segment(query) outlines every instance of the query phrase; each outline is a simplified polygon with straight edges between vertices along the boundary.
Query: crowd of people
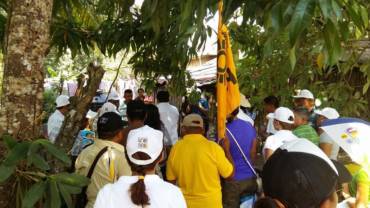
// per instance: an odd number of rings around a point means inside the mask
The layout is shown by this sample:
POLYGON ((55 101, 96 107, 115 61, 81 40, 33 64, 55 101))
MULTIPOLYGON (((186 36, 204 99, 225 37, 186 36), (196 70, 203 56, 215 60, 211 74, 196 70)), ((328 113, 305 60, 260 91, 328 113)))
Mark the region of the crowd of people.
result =
MULTIPOLYGON (((315 108, 315 97, 308 89, 301 90, 292 97, 294 108, 280 106, 278 97, 269 96, 264 99, 264 111, 262 124, 255 124, 255 116, 249 110, 251 106, 247 98, 242 94, 240 107, 227 116, 226 135, 223 139, 207 139, 211 119, 209 115, 209 98, 203 95, 198 104, 190 106, 186 98, 179 112, 176 106, 170 104, 170 93, 163 89, 156 93, 156 104, 145 101, 145 90, 140 88, 134 100, 132 90, 125 90, 123 100, 114 93, 108 95, 106 103, 88 112, 71 152, 74 163, 74 171, 90 178, 91 182, 78 197, 86 197, 86 203, 77 206, 90 208, 137 207, 179 208, 183 207, 196 208, 279 207, 326 208, 337 207, 338 199, 354 198, 348 201, 348 207, 368 207, 370 200, 370 170, 366 167, 361 167, 353 177, 338 159, 340 148, 327 133, 320 128, 325 120, 339 118, 339 113, 333 107, 326 107, 320 110, 315 108), (255 168, 260 154, 262 158, 263 168, 259 170, 255 168)), ((57 109, 50 117, 48 123, 48 137, 53 143, 58 135, 70 103, 67 96, 61 95, 56 100, 57 109)))

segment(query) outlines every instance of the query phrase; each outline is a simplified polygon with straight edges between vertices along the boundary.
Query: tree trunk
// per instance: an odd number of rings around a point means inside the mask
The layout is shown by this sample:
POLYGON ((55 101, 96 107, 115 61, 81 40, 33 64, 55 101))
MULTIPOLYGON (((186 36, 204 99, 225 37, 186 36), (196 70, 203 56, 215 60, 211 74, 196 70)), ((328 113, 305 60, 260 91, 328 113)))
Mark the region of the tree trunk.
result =
POLYGON ((66 116, 62 127, 59 135, 56 140, 56 144, 61 147, 67 152, 69 152, 71 148, 80 129, 82 121, 85 117, 93 98, 94 97, 102 79, 105 72, 102 67, 97 65, 93 63, 90 63, 87 69, 88 76, 86 81, 84 77, 79 77, 78 82, 78 88, 75 97, 71 98, 72 104, 72 109, 66 116), (87 82, 85 87, 83 87, 85 82, 86 82, 87 82))
MULTIPOLYGON (((4 46, 4 69, 2 91, 0 107, 0 136, 6 133, 8 133, 20 140, 24 140, 36 138, 41 135, 41 123, 43 99, 43 86, 44 80, 43 61, 49 48, 50 30, 53 2, 52 0, 9 0, 7 31, 4 46)), ((0 207, 13 207, 11 204, 12 195, 14 195, 7 185, 0 186, 0 207)), ((3 151, 0 151, 0 159, 3 155, 3 151)))

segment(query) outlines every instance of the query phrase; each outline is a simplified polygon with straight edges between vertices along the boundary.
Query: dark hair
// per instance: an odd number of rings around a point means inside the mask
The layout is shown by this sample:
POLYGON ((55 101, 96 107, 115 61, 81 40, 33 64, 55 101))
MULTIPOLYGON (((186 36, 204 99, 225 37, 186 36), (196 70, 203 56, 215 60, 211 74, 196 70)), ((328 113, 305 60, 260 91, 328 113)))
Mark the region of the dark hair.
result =
POLYGON ((274 199, 273 199, 269 197, 266 197, 262 198, 256 201, 253 207, 254 208, 277 208, 279 207, 274 199))
POLYGON ((294 124, 285 123, 285 122, 278 121, 282 127, 283 129, 288 130, 293 130, 294 128, 294 124))
POLYGON ((109 140, 113 138, 121 131, 122 131, 122 129, 118 129, 118 130, 110 132, 106 132, 98 131, 99 140, 100 139, 105 140, 109 140))
POLYGON ((157 94, 158 103, 159 102, 169 102, 169 98, 170 96, 168 91, 159 91, 157 94))
POLYGON ((130 89, 126 89, 124 92, 124 94, 128 93, 131 94, 134 92, 130 89))
POLYGON ((143 91, 144 93, 144 89, 143 88, 139 88, 138 91, 138 92, 143 91))
POLYGON ((161 130, 161 126, 162 122, 161 123, 159 111, 157 107, 158 106, 156 106, 152 104, 147 104, 145 105, 146 109, 146 116, 144 124, 149 126, 149 127, 153 128, 157 130, 161 130))
POLYGON ((269 96, 265 98, 264 99, 264 103, 267 104, 272 105, 276 108, 280 107, 279 106, 279 101, 277 97, 270 95, 272 96, 269 96))
POLYGON ((304 107, 298 107, 293 109, 294 113, 298 115, 300 117, 306 120, 308 120, 310 116, 310 112, 304 107))
POLYGON ((140 100, 133 100, 127 104, 127 117, 131 120, 137 120, 144 121, 146 114, 146 108, 144 102, 140 100))
MULTIPOLYGON (((149 196, 147 195, 144 180, 139 178, 139 179, 136 183, 132 184, 130 188, 131 198, 132 202, 136 205, 141 206, 149 205, 149 196)), ((131 162, 128 158, 127 151, 125 151, 126 158, 131 168, 131 171, 139 174, 139 176, 145 176, 146 171, 153 170, 158 162, 161 158, 162 154, 152 163, 147 165, 137 165, 131 162)), ((140 160, 145 160, 150 159, 150 156, 143 152, 137 152, 131 156, 134 158, 140 160)))

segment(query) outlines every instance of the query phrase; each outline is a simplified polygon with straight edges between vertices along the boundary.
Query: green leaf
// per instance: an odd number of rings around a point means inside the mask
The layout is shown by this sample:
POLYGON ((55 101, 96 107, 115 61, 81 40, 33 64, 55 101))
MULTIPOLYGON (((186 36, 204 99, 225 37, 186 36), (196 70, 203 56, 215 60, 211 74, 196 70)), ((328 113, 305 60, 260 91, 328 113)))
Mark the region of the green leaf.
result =
POLYGON ((80 194, 82 190, 82 188, 80 187, 78 187, 66 184, 63 184, 64 189, 69 193, 72 194, 80 194))
POLYGON ((7 166, 2 164, 1 166, 0 164, 0 183, 4 182, 5 181, 12 175, 15 170, 16 166, 15 165, 13 166, 7 166))
POLYGON ((299 1, 296 6, 295 10, 290 23, 289 38, 291 47, 293 47, 296 43, 303 30, 310 25, 311 19, 314 13, 315 7, 315 1, 311 0, 299 0, 299 1))
POLYGON ((59 192, 56 181, 52 179, 50 180, 49 181, 49 185, 51 200, 50 198, 50 203, 51 207, 53 207, 57 208, 61 207, 61 200, 59 192))
POLYGON ((367 9, 363 6, 360 6, 360 12, 364 27, 365 28, 367 28, 369 24, 369 20, 368 13, 367 9))
POLYGON ((33 184, 29 190, 27 192, 24 197, 22 201, 22 208, 31 208, 40 200, 44 193, 47 185, 45 181, 40 181, 40 182, 33 184))
POLYGON ((290 49, 289 54, 290 65, 292 69, 294 69, 296 64, 296 48, 294 45, 294 47, 290 49))
POLYGON ((50 167, 46 161, 45 162, 44 158, 37 154, 33 154, 27 159, 29 160, 31 164, 36 165, 34 166, 40 169, 46 171, 44 170, 49 170, 50 168, 50 167))
POLYGON ((283 14, 281 2, 275 4, 272 9, 271 12, 271 25, 275 33, 281 30, 283 19, 283 14))
POLYGON ((332 6, 331 3, 333 1, 329 0, 318 0, 320 8, 322 12, 324 18, 327 19, 331 17, 332 6))
POLYGON ((363 92, 361 92, 365 95, 367 92, 370 86, 370 82, 367 82, 363 87, 363 92))
POLYGON ((16 144, 11 150, 6 157, 3 164, 8 166, 12 166, 16 165, 17 162, 21 160, 26 159, 27 153, 30 146, 30 143, 28 142, 22 142, 17 144, 16 144))
POLYGON ((65 203, 67 204, 68 208, 73 208, 73 204, 71 196, 72 193, 69 192, 68 189, 66 189, 64 184, 58 183, 58 187, 63 198, 65 203))
POLYGON ((90 180, 86 177, 82 175, 80 175, 76 173, 60 173, 53 176, 52 177, 56 179, 58 182, 69 185, 73 186, 82 187, 88 185, 90 182, 90 180))
POLYGON ((6 146, 9 150, 13 148, 17 143, 17 141, 11 136, 6 134, 2 136, 2 140, 3 140, 6 146))
POLYGON ((44 139, 40 139, 36 141, 38 143, 45 147, 47 151, 55 157, 63 162, 67 165, 69 166, 71 163, 71 161, 67 154, 62 150, 58 148, 48 140, 44 139))

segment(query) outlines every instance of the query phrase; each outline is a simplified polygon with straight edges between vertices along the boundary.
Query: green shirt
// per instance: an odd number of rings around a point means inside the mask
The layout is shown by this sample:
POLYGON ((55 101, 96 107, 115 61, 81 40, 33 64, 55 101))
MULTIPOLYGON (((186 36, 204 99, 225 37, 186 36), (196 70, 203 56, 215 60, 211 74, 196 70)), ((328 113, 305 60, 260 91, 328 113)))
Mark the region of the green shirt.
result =
POLYGON ((300 138, 304 138, 307 139, 312 142, 316 145, 320 145, 319 144, 320 139, 317 133, 313 127, 307 124, 306 125, 302 125, 296 128, 293 132, 293 134, 300 138))
MULTIPOLYGON (((368 186, 370 192, 370 179, 369 175, 365 170, 364 168, 361 168, 353 177, 349 187, 351 196, 356 197, 357 188, 357 184, 362 183, 360 184, 364 184, 368 186)), ((368 202, 370 202, 370 193, 368 197, 368 202)))

